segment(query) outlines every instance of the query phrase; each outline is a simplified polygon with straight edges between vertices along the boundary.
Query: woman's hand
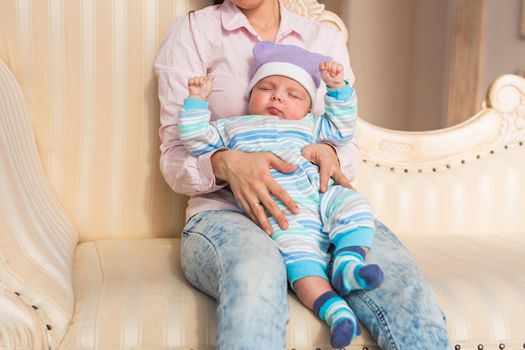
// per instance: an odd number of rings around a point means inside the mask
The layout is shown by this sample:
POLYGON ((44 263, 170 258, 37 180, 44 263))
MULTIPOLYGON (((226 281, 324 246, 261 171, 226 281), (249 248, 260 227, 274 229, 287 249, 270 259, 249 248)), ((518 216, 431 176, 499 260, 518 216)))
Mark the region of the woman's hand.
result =
POLYGON ((289 195, 272 177, 269 169, 275 169, 284 173, 290 173, 296 170, 296 166, 288 164, 273 154, 268 152, 246 153, 234 150, 216 151, 211 158, 211 162, 216 179, 228 183, 235 197, 250 216, 267 234, 271 235, 272 231, 265 210, 275 219, 281 229, 286 229, 289 225, 284 215, 275 202, 271 195, 272 194, 280 200, 294 213, 299 213, 299 208, 289 195))
POLYGON ((341 170, 338 158, 334 148, 327 144, 312 144, 303 148, 302 152, 302 156, 319 167, 320 177, 320 191, 325 192, 327 188, 329 179, 333 178, 338 185, 354 190, 353 186, 350 184, 350 180, 345 176, 341 170))

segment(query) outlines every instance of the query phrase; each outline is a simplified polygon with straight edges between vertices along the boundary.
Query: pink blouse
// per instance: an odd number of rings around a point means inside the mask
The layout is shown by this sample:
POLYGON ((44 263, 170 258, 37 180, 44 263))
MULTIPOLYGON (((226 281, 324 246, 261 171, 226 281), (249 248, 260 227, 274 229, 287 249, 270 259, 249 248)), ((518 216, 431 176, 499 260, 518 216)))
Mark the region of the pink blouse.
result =
MULTIPOLYGON (((176 192, 189 195, 190 199, 186 214, 187 219, 200 211, 224 209, 238 210, 230 191, 216 184, 210 160, 211 154, 195 157, 191 156, 181 143, 178 133, 178 113, 187 94, 187 81, 190 77, 211 74, 215 76, 213 90, 209 98, 209 104, 213 120, 220 118, 247 114, 247 101, 246 92, 252 70, 252 49, 254 44, 262 40, 251 26, 244 14, 228 0, 221 5, 208 7, 177 19, 167 32, 155 64, 155 70, 158 80, 159 97, 161 106, 160 115, 161 126, 159 132, 162 143, 160 163, 161 171, 170 187, 176 192)), ((350 82, 354 81, 346 46, 341 33, 334 28, 313 21, 289 11, 281 4, 281 22, 275 43, 294 44, 330 56, 335 60, 344 64, 346 77, 350 82)), ((353 143, 336 150, 345 175, 353 179, 360 158, 357 146, 353 143)), ((322 112, 325 87, 319 89, 313 112, 318 115, 322 112)))

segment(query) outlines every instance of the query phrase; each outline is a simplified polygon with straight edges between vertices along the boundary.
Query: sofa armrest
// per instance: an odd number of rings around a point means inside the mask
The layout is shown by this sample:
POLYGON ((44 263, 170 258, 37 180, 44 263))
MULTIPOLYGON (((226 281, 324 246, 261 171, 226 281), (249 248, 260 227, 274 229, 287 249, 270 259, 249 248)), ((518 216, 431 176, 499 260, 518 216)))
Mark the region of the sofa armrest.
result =
MULTIPOLYGON (((36 314, 45 326, 45 340, 54 349, 64 335, 72 315, 74 301, 71 276, 73 256, 77 241, 76 232, 56 200, 44 175, 38 155, 36 144, 21 92, 15 79, 5 64, 0 60, 0 280, 5 294, 6 289, 10 298, 2 299, 19 308, 24 304, 36 314)), ((1 318, 8 324, 21 324, 16 319, 9 320, 11 313, 5 314, 2 308, 1 318)))
POLYGON ((523 183, 525 170, 525 80, 515 75, 505 75, 496 80, 489 89, 486 100, 480 112, 465 122, 445 129, 421 132, 408 132, 389 130, 377 127, 360 120, 358 126, 358 138, 364 162, 358 175, 356 187, 370 198, 377 216, 395 232, 402 235, 473 234, 524 234, 525 220, 522 214, 525 210, 525 187, 523 183))
POLYGON ((45 324, 33 309, 23 302, 13 293, 9 291, 2 285, 0 285, 0 310, 2 310, 0 317, 0 349, 46 349, 48 344, 45 324))

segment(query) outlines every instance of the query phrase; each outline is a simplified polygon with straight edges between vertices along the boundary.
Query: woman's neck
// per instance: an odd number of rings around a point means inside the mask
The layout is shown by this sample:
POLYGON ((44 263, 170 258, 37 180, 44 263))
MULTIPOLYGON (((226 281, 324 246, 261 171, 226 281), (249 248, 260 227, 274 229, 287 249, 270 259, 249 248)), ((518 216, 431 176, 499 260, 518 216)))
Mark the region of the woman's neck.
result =
POLYGON ((275 41, 276 36, 280 25, 280 9, 278 0, 264 0, 259 7, 251 9, 241 9, 247 18, 253 28, 263 40, 275 41))

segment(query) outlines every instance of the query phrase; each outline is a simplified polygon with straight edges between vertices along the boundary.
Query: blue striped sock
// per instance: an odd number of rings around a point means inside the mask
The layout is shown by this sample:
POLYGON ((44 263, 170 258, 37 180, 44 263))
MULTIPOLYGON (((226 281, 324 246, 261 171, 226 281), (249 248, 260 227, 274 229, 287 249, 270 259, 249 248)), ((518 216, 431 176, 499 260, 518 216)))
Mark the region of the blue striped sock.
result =
POLYGON ((323 294, 315 301, 313 306, 314 312, 318 315, 320 319, 324 321, 330 326, 331 334, 331 345, 335 348, 340 348, 349 345, 355 337, 361 334, 360 326, 353 311, 349 307, 347 303, 336 293, 333 291, 328 291, 323 294))
POLYGON ((332 277, 332 287, 342 295, 348 295, 352 290, 364 289, 369 290, 377 288, 383 281, 384 277, 383 272, 379 266, 375 264, 365 264, 364 260, 366 252, 363 247, 347 247, 338 249, 334 253, 334 261, 332 277))

